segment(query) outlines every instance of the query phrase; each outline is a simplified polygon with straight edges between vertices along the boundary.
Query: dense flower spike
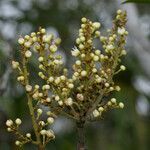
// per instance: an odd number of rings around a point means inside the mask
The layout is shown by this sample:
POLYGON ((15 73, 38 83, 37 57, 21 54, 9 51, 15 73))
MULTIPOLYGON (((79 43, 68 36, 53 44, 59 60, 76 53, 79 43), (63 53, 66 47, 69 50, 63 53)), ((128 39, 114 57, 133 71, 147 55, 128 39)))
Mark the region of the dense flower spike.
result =
MULTIPOLYGON (((119 10, 116 17, 113 22, 113 28, 109 30, 107 35, 103 36, 99 30, 102 25, 98 22, 93 22, 86 18, 81 18, 81 27, 79 30, 79 35, 76 41, 76 46, 72 49, 71 54, 76 60, 72 67, 73 71, 73 75, 68 75, 68 70, 63 67, 62 56, 56 53, 59 47, 61 40, 51 35, 47 35, 45 29, 39 28, 38 32, 34 32, 24 37, 19 38, 18 43, 20 44, 22 51, 22 65, 15 61, 11 62, 14 69, 18 69, 19 74, 17 79, 25 88, 27 95, 29 108, 36 137, 36 144, 43 150, 48 141, 55 138, 53 131, 46 129, 46 125, 52 124, 56 115, 63 114, 73 119, 78 123, 83 124, 96 118, 101 117, 103 113, 113 108, 123 108, 124 104, 120 101, 119 104, 115 98, 106 98, 114 91, 120 91, 120 87, 114 82, 113 78, 118 72, 126 70, 125 66, 120 64, 122 55, 126 55, 125 47, 127 32, 125 28, 126 22, 126 12, 119 10), (28 63, 34 54, 38 55, 38 63, 39 71, 37 76, 39 76, 43 82, 39 81, 39 84, 33 85, 30 81, 30 71, 28 68, 28 63), (39 108, 39 103, 50 108, 46 122, 42 120, 43 110, 39 108), (100 49, 95 48, 93 40, 97 38, 101 42, 102 46, 100 49), (36 105, 32 105, 35 100, 36 105)), ((13 121, 9 120, 5 123, 8 127, 8 131, 14 131, 22 122, 20 119, 16 119, 17 127, 14 125, 13 121)), ((32 134, 28 133, 23 138, 16 141, 16 145, 22 145, 28 142, 32 142, 31 135, 32 134)))

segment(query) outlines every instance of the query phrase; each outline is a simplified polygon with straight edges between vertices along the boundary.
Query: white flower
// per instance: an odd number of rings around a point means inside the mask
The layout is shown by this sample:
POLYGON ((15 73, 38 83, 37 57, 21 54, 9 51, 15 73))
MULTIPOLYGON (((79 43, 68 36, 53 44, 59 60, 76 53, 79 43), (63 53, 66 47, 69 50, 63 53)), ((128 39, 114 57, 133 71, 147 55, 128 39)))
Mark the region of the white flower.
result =
POLYGON ((13 121, 10 119, 6 121, 6 125, 9 127, 13 125, 13 121))
POLYGON ((84 98, 83 94, 78 93, 77 95, 77 99, 81 101, 85 100, 84 99, 84 98))
POLYGON ((72 56, 76 56, 75 57, 79 55, 80 53, 80 51, 76 48, 78 47, 74 47, 72 51, 71 52, 72 56))
POLYGON ((99 22, 95 22, 94 21, 93 26, 95 29, 99 29, 101 25, 99 22))
POLYGON ((118 28, 118 34, 120 35, 124 35, 126 32, 125 28, 118 28))
POLYGON ((73 103, 73 102, 72 98, 68 98, 65 102, 65 103, 67 106, 71 106, 73 103))

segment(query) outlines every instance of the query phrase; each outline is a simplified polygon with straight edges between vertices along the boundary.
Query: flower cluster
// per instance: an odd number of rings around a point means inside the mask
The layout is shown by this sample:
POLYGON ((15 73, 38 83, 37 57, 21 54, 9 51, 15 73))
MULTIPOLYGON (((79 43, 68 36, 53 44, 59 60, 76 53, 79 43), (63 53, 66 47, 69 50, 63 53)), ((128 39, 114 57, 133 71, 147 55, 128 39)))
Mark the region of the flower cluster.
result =
MULTIPOLYGON (((108 98, 108 95, 115 91, 120 91, 121 88, 114 82, 113 78, 118 72, 126 70, 125 66, 120 64, 122 56, 126 55, 125 47, 126 41, 126 37, 128 33, 125 28, 126 22, 126 13, 118 9, 117 15, 113 22, 113 28, 108 30, 107 35, 103 36, 99 30, 102 25, 98 22, 93 22, 88 19, 84 18, 81 19, 81 27, 79 30, 79 35, 76 41, 76 46, 72 49, 71 54, 76 60, 72 67, 73 72, 72 75, 68 74, 68 70, 63 66, 62 56, 57 53, 58 47, 61 41, 59 38, 55 38, 52 34, 47 35, 45 29, 39 28, 38 32, 34 32, 24 37, 19 38, 18 42, 21 47, 21 53, 22 63, 12 61, 12 67, 18 70, 18 76, 17 80, 24 86, 27 94, 29 108, 36 137, 37 143, 38 145, 44 142, 39 138, 42 134, 44 141, 46 136, 50 139, 55 137, 53 131, 45 129, 45 126, 54 122, 54 116, 57 115, 63 114, 79 123, 85 123, 99 117, 101 117, 102 113, 114 108, 123 108, 124 106, 123 102, 119 102, 114 98, 108 98), (42 81, 34 85, 30 80, 31 76, 28 67, 29 60, 32 54, 36 55, 39 69, 38 74, 42 81), (38 120, 43 111, 39 107, 38 109, 40 103, 50 109, 49 116, 47 119, 47 123, 38 120), (102 47, 99 49, 95 48, 94 43, 95 38, 100 40, 102 47)), ((12 131, 13 123, 10 119, 7 122, 8 130, 12 131)), ((30 142, 31 136, 26 138, 30 142)), ((15 144, 20 144, 20 141, 15 144)))

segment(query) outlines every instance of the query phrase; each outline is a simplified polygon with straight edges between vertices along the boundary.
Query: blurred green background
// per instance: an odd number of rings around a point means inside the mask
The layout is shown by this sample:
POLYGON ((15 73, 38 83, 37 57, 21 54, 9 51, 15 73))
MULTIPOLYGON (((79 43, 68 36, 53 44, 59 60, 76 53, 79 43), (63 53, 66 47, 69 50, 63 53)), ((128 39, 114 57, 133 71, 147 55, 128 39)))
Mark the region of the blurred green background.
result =
MULTIPOLYGON (((31 132, 31 128, 26 101, 25 93, 21 86, 16 81, 16 76, 14 72, 12 72, 10 64, 13 57, 17 60, 19 48, 17 42, 19 35, 24 35, 37 30, 39 26, 45 27, 48 32, 52 32, 55 36, 60 36, 62 40, 60 50, 65 59, 66 65, 69 69, 72 62, 70 52, 74 45, 80 25, 80 19, 84 16, 94 21, 100 21, 102 25, 101 30, 103 34, 107 28, 111 28, 113 18, 117 9, 123 9, 127 11, 128 15, 128 23, 127 28, 129 33, 126 50, 127 48, 128 53, 127 57, 122 62, 127 66, 127 70, 119 75, 115 80, 122 88, 121 92, 114 94, 117 98, 125 103, 125 109, 121 110, 113 110, 104 115, 104 118, 100 121, 91 124, 86 127, 87 143, 90 150, 150 150, 150 41, 150 4, 137 4, 133 3, 121 4, 122 1, 118 0, 38 0, 0 0, 0 150, 11 150, 16 149, 14 142, 15 138, 13 135, 6 133, 5 122, 8 118, 14 118, 18 117, 23 118, 24 121, 22 127, 24 131, 31 132)), ((49 143, 47 149, 54 150, 76 150, 76 131, 75 126, 72 121, 62 117, 56 121, 53 128, 56 133, 56 140, 49 143)), ((24 149, 31 150, 37 149, 28 144, 24 149)), ((35 62, 33 61, 32 65, 35 66, 35 62)))

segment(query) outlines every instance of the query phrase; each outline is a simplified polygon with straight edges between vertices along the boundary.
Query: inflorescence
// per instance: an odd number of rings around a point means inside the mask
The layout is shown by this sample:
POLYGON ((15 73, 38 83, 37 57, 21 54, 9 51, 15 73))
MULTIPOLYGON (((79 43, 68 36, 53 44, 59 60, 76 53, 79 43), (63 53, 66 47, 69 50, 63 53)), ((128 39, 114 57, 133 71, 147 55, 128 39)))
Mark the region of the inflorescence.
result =
POLYGON ((79 35, 76 41, 76 46, 72 49, 71 54, 76 60, 72 67, 73 71, 72 75, 68 74, 68 70, 64 66, 62 59, 62 56, 57 53, 58 47, 61 41, 60 38, 56 38, 51 34, 47 35, 45 28, 39 28, 38 32, 34 32, 29 35, 19 38, 18 42, 21 47, 21 62, 12 61, 12 68, 18 70, 18 75, 17 79, 24 87, 26 91, 28 100, 28 104, 36 137, 36 140, 34 141, 31 134, 22 135, 19 131, 19 127, 22 122, 19 118, 14 121, 8 119, 6 123, 9 132, 14 132, 18 135, 17 138, 16 145, 22 146, 24 144, 30 142, 37 144, 41 143, 45 146, 50 140, 55 138, 54 132, 46 127, 53 123, 56 116, 62 114, 73 119, 77 122, 88 122, 97 118, 101 118, 102 114, 107 111, 114 108, 123 108, 124 106, 123 102, 118 102, 116 98, 109 98, 108 95, 115 91, 120 91, 121 88, 114 82, 113 77, 121 71, 125 71, 126 67, 120 64, 122 56, 126 55, 125 45, 126 43, 126 37, 128 33, 125 28, 126 22, 126 12, 119 10, 118 9, 116 18, 114 20, 112 29, 108 30, 106 36, 102 36, 99 30, 102 25, 98 22, 92 22, 88 19, 84 18, 81 19, 82 24, 79 30, 79 35), (39 70, 38 75, 42 81, 34 85, 31 81, 31 76, 30 69, 28 69, 29 62, 33 54, 38 56, 38 61, 37 59, 39 70), (49 108, 47 121, 43 121, 41 115, 44 112, 39 107, 41 104, 49 108), (94 39, 99 39, 102 45, 102 49, 95 48, 93 43, 94 39))

